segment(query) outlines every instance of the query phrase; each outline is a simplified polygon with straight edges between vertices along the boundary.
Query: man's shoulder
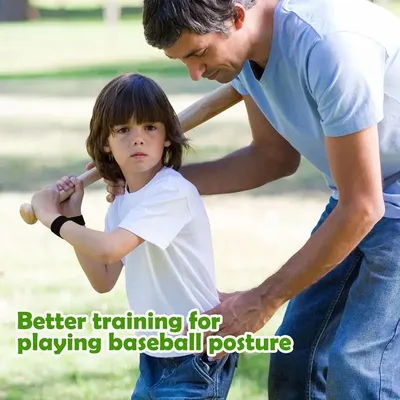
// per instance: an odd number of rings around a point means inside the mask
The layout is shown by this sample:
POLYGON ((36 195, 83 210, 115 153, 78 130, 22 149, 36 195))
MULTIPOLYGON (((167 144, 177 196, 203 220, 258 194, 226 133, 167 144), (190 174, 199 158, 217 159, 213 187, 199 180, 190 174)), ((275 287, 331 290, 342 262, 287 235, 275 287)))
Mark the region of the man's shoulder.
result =
MULTIPOLYGON (((320 0, 316 1, 304 0, 281 0, 275 10, 273 40, 270 55, 266 68, 275 65, 279 62, 288 68, 274 68, 274 75, 281 73, 285 76, 281 79, 274 79, 273 83, 285 82, 288 72, 292 72, 294 77, 306 72, 310 54, 321 51, 337 52, 340 57, 341 52, 351 51, 353 42, 358 38, 368 44, 373 42, 379 45, 390 53, 397 52, 400 47, 400 40, 395 38, 391 32, 395 30, 400 33, 400 27, 399 20, 386 10, 370 2, 363 0, 320 0), (359 18, 354 18, 355 14, 359 18)), ((240 73, 231 83, 236 90, 243 94, 250 91, 258 93, 260 89, 259 83, 254 77, 249 61, 246 61, 240 73)), ((324 73, 324 69, 320 69, 320 73, 324 73)))
POLYGON ((345 26, 354 27, 354 16, 351 11, 360 7, 360 1, 364 3, 364 0, 320 0, 316 1, 302 0, 281 0, 275 11, 275 19, 279 25, 285 24, 286 29, 283 33, 291 32, 292 24, 296 28, 302 27, 304 29, 308 29, 313 32, 319 37, 334 31, 339 28, 345 26))
POLYGON ((358 34, 362 36, 374 38, 377 41, 385 41, 393 27, 399 26, 397 18, 387 10, 372 2, 363 0, 320 0, 316 1, 304 0, 282 0, 276 10, 276 19, 282 34, 292 40, 299 37, 310 39, 303 33, 307 32, 312 39, 313 35, 315 40, 340 33, 358 34))

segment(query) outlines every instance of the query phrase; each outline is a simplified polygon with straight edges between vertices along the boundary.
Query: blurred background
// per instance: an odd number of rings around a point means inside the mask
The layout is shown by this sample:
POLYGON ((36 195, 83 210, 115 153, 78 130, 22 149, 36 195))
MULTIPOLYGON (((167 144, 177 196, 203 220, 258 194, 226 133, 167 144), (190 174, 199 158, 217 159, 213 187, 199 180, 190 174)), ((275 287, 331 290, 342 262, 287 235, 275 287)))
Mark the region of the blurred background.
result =
MULTIPOLYGON (((23 399, 128 399, 138 375, 137 354, 128 352, 102 352, 96 356, 85 353, 66 353, 57 357, 47 352, 30 352, 18 357, 16 350, 16 315, 19 310, 28 310, 34 313, 55 312, 89 314, 94 310, 104 313, 123 313, 127 308, 123 275, 112 293, 100 295, 93 291, 75 258, 73 249, 40 225, 28 226, 19 217, 19 206, 29 201, 34 191, 66 174, 82 174, 89 159, 85 147, 92 107, 99 91, 112 77, 124 72, 139 72, 154 78, 165 90, 177 113, 217 87, 215 83, 206 81, 192 82, 183 64, 168 59, 162 52, 147 45, 142 33, 140 0, 0 0, 0 218, 3 227, 0 231, 0 254, 4 255, 0 267, 0 399, 10 400, 23 399)), ((218 286, 221 291, 241 290, 257 285, 275 271, 304 244, 324 207, 328 197, 323 178, 304 160, 300 169, 294 176, 250 192, 204 198, 212 227, 218 286)), ((184 162, 215 159, 248 144, 251 138, 243 103, 238 105, 188 133, 193 145, 184 162)), ((265 399, 268 367, 268 355, 243 353, 229 399, 265 399)), ((100 182, 86 189, 83 211, 89 227, 103 229, 104 216, 108 206, 104 184, 100 182)), ((281 308, 259 334, 273 335, 280 323, 285 307, 281 308)), ((400 15, 400 0, 390 0, 380 5, 400 15)))

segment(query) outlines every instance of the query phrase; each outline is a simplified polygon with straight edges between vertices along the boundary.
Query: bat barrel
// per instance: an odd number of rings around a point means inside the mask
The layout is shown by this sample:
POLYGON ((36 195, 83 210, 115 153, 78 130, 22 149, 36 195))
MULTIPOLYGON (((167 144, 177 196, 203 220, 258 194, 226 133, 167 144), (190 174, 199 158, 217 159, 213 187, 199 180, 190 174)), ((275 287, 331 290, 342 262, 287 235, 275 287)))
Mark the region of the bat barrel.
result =
POLYGON ((37 219, 33 208, 31 204, 29 203, 25 203, 20 206, 20 210, 19 211, 22 218, 27 224, 32 225, 36 223, 37 221, 37 219))

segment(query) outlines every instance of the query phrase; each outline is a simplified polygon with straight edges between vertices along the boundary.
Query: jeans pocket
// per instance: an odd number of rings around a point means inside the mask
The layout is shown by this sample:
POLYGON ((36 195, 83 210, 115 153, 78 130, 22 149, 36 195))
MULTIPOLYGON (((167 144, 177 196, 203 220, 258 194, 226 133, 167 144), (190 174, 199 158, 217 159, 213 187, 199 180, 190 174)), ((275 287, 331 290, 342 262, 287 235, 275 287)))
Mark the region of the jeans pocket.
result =
POLYGON ((215 370, 218 365, 223 359, 219 361, 218 360, 214 361, 209 361, 207 360, 207 356, 203 354, 199 355, 195 355, 193 359, 193 364, 194 368, 201 377, 209 384, 214 384, 214 374, 215 370))

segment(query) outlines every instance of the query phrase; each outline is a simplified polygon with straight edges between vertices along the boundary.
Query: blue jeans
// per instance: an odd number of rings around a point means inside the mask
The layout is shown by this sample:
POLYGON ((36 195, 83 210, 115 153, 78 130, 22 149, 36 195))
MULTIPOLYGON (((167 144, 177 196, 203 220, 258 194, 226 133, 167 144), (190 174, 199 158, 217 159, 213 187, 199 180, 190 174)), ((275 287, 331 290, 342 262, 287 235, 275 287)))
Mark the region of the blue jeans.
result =
POLYGON ((193 399, 199 400, 206 399, 211 399, 226 400, 238 362, 238 353, 227 354, 221 360, 211 361, 207 361, 207 356, 200 354, 169 358, 162 358, 152 357, 142 353, 140 356, 140 374, 131 398, 131 400, 151 400, 155 399, 159 400, 180 399, 180 400, 193 399))
MULTIPOLYGON (((277 331, 278 335, 286 334, 292 336, 294 343, 293 353, 285 354, 281 353, 271 354, 269 382, 269 400, 396 400, 400 398, 400 220, 383 218, 348 257, 320 280, 304 290, 290 301, 281 326, 277 331)), ((331 199, 313 232, 318 228, 338 203, 331 199)))

